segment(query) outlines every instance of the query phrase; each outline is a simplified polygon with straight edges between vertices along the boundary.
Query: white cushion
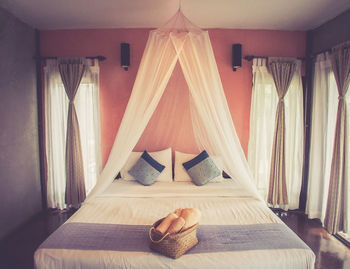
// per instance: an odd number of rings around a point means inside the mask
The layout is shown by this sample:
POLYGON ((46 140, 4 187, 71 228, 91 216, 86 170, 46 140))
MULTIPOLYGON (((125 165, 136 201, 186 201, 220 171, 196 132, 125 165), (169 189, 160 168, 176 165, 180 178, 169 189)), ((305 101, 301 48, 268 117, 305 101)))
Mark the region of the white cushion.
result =
MULTIPOLYGON (((157 179, 157 181, 169 182, 172 182, 172 153, 171 148, 169 148, 164 150, 155 152, 149 152, 149 153, 153 159, 154 158, 156 161, 165 166, 164 170, 162 171, 157 179)), ((131 152, 131 153, 126 163, 123 167, 120 172, 121 176, 122 179, 127 180, 137 180, 127 172, 134 166, 141 156, 143 152, 131 152)))
MULTIPOLYGON (((191 179, 185 168, 184 168, 182 164, 192 159, 198 155, 199 154, 191 154, 175 151, 174 181, 191 181, 191 179)), ((213 156, 212 158, 215 164, 221 171, 221 175, 211 180, 210 182, 220 182, 225 179, 222 176, 222 170, 223 164, 221 158, 216 156, 213 156)))

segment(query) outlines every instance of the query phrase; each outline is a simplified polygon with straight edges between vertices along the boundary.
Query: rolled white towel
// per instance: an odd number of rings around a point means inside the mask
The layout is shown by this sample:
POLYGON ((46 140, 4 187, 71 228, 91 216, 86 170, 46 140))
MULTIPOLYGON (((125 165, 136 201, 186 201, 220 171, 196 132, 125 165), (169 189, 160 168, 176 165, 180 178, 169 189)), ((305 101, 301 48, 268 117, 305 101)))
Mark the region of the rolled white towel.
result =
POLYGON ((165 234, 165 233, 168 229, 172 222, 174 220, 179 217, 174 213, 170 213, 167 217, 165 217, 161 223, 156 227, 156 230, 160 232, 161 234, 165 234))
POLYGON ((186 208, 181 211, 181 217, 185 220, 185 224, 183 227, 183 229, 186 229, 194 225, 199 222, 200 216, 201 218, 201 213, 198 209, 192 208, 186 208))
POLYGON ((169 227, 167 231, 167 233, 172 234, 178 233, 183 227, 185 224, 185 220, 181 217, 177 217, 179 218, 174 219, 169 227))

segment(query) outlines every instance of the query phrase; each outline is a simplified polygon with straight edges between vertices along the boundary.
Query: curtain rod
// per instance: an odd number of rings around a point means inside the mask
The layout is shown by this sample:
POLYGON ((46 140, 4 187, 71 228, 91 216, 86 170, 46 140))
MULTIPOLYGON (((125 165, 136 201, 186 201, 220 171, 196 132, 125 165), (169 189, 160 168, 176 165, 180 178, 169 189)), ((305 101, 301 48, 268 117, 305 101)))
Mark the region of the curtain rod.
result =
POLYGON ((316 57, 319 53, 320 54, 328 52, 330 53, 332 50, 331 48, 327 48, 329 49, 325 49, 315 53, 313 53, 309 56, 312 58, 316 57))
MULTIPOLYGON (((244 59, 248 61, 252 61, 254 58, 258 58, 267 59, 270 57, 274 57, 272 56, 257 56, 251 55, 247 55, 243 57, 245 58, 244 59)), ((307 59, 303 57, 292 57, 290 58, 294 58, 304 61, 307 59)))
MULTIPOLYGON (((83 58, 92 59, 99 59, 97 60, 102 61, 106 60, 106 57, 104 56, 100 56, 101 55, 97 56, 87 56, 83 58)), ((48 57, 34 57, 37 59, 41 61, 43 60, 50 59, 57 59, 60 57, 54 56, 50 56, 48 57)))
MULTIPOLYGON (((324 49, 318 52, 314 53, 311 54, 311 58, 315 58, 317 55, 328 52, 330 53, 332 52, 332 48, 327 48, 329 49, 324 49)), ((346 46, 343 48, 348 49, 350 48, 350 46, 346 46)))

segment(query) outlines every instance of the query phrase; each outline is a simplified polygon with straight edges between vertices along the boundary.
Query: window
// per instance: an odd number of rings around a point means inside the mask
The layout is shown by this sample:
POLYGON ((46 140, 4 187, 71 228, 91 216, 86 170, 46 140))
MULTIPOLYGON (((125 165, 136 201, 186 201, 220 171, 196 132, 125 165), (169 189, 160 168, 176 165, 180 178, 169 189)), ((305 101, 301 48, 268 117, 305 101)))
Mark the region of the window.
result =
MULTIPOLYGON (((248 150, 248 161, 254 177, 255 183, 260 194, 267 200, 269 185, 271 158, 275 125, 275 121, 278 98, 272 75, 268 72, 266 64, 266 59, 253 59, 253 84, 250 119, 250 134, 248 150)), ((299 198, 301 185, 302 173, 303 145, 303 102, 301 76, 301 62, 296 60, 296 70, 284 100, 285 108, 285 143, 286 149, 285 153, 286 165, 286 181, 289 204, 283 207, 285 209, 295 209, 299 207, 299 198)))
MULTIPOLYGON (((47 195, 48 207, 62 209, 66 207, 65 202, 66 175, 65 168, 65 156, 68 107, 69 102, 59 73, 56 60, 48 60, 44 68, 45 82, 45 115, 47 174, 47 195)), ((99 92, 99 75, 98 60, 93 61, 87 60, 86 63, 88 67, 83 77, 75 98, 75 106, 78 117, 84 170, 86 193, 89 193, 94 186, 101 169, 100 136, 99 92)))
MULTIPOLYGON (((314 86, 313 95, 312 122, 311 131, 309 170, 309 175, 308 192, 306 208, 306 212, 309 218, 317 218, 324 222, 325 215, 327 204, 333 149, 338 102, 338 93, 336 83, 332 69, 330 57, 328 53, 318 55, 315 62, 314 86)), ((344 193, 346 211, 350 212, 350 184, 349 186, 350 170, 347 166, 345 181, 345 188, 344 193)), ((349 122, 350 116, 350 94, 348 89, 345 99, 347 115, 347 129, 346 131, 347 141, 350 141, 350 126, 349 122)), ((344 230, 342 234, 345 238, 349 238, 350 226, 350 215, 348 214, 346 218, 344 230)), ((346 147, 347 161, 350 157, 350 143, 347 143, 346 147)))

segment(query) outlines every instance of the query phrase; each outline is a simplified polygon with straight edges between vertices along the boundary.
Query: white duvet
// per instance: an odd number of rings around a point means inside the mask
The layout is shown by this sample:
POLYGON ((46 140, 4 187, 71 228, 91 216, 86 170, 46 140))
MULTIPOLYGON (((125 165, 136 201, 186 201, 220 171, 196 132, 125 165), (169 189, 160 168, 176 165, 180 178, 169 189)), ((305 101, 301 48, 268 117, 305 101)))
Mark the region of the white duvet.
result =
MULTIPOLYGON (((236 186, 230 179, 219 183, 209 183, 204 186, 198 187, 189 182, 157 182, 151 186, 143 186, 134 181, 117 180, 101 195, 84 204, 67 222, 150 225, 159 219, 178 208, 194 207, 199 209, 203 213, 199 224, 214 225, 223 225, 269 223, 282 223, 280 219, 271 212, 262 201, 252 198, 242 189, 236 186)), ((52 269, 83 268, 172 268, 238 268, 281 269, 285 268, 292 269, 314 268, 315 257, 312 251, 307 249, 254 250, 244 251, 186 254, 176 260, 151 252, 140 252, 81 250, 49 249, 38 249, 35 254, 35 264, 38 269, 48 268, 52 269)))

